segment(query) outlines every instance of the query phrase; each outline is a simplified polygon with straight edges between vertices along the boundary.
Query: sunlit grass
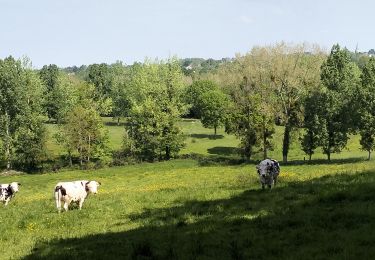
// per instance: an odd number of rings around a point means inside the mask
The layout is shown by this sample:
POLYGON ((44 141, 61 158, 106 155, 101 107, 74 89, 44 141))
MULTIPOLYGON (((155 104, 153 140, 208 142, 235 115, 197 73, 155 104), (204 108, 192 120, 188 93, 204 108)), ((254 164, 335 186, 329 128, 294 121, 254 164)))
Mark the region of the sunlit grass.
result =
MULTIPOLYGON (((332 156, 332 163, 327 163, 324 155, 318 151, 312 163, 303 162, 303 155, 299 148, 298 138, 295 134, 289 157, 292 162, 286 166, 282 164, 278 186, 272 190, 261 191, 254 164, 221 165, 221 158, 240 158, 236 151, 238 140, 232 135, 225 134, 223 129, 219 129, 217 138, 213 138, 213 130, 203 128, 198 120, 184 120, 180 124, 187 136, 186 145, 181 154, 196 153, 206 157, 204 163, 200 160, 173 160, 168 162, 150 163, 85 171, 65 171, 54 173, 11 176, 0 176, 0 183, 18 181, 22 183, 21 190, 7 207, 0 207, 0 229, 1 259, 78 259, 274 259, 371 259, 375 252, 375 235, 371 232, 375 227, 375 161, 365 161, 366 153, 360 150, 357 135, 351 138, 346 151, 332 156), (76 209, 58 215, 53 197, 53 189, 56 182, 80 179, 95 180, 102 182, 98 195, 90 195, 80 211, 76 209)), ((117 126, 115 121, 105 117, 106 126, 109 130, 110 144, 113 149, 120 148, 124 125, 117 126)), ((281 160, 281 146, 282 128, 278 127, 275 136, 275 150, 270 153, 271 157, 281 160)), ((53 140, 49 140, 48 150, 58 156, 62 150, 53 140)), ((48 125, 51 136, 56 130, 56 125, 48 125)), ((255 154, 254 161, 260 159, 262 154, 255 154)))
MULTIPOLYGON (((109 168, 93 171, 73 171, 50 174, 0 177, 1 184, 15 180, 22 182, 21 191, 11 203, 0 211, 0 232, 4 258, 19 258, 30 254, 39 257, 58 257, 73 256, 81 250, 82 256, 98 258, 104 254, 115 257, 117 253, 129 258, 134 249, 132 242, 141 244, 150 240, 150 233, 160 244, 151 243, 151 250, 160 257, 169 250, 161 238, 163 233, 174 234, 179 242, 175 245, 181 252, 175 254, 182 256, 187 253, 183 245, 194 248, 201 246, 184 240, 189 237, 186 232, 201 232, 201 245, 206 251, 195 253, 213 257, 215 250, 220 250, 220 239, 225 243, 223 259, 230 253, 229 246, 233 239, 228 235, 232 233, 240 241, 246 241, 247 237, 242 231, 230 231, 230 226, 236 230, 237 223, 250 229, 254 238, 261 239, 266 238, 255 229, 251 231, 254 222, 264 218, 266 222, 282 209, 288 209, 297 203, 308 203, 312 199, 318 199, 321 194, 336 194, 337 191, 350 189, 350 183, 367 185, 362 173, 370 172, 375 176, 373 161, 365 161, 316 165, 293 165, 283 166, 278 187, 271 192, 261 192, 253 165, 221 166, 201 167, 197 161, 189 160, 176 160, 168 162, 109 168), (82 211, 76 210, 57 215, 53 198, 53 187, 59 180, 94 179, 103 183, 98 195, 88 197, 82 211), (102 238, 111 241, 110 250, 95 248, 85 249, 87 243, 101 243, 102 238), (83 245, 71 251, 54 249, 55 243, 61 243, 60 247, 71 246, 68 238, 77 238, 76 243, 83 245), (105 238, 104 234, 118 234, 123 240, 118 248, 112 237, 105 238), (216 238, 204 235, 204 229, 215 234, 216 238), (98 235, 97 241, 86 236, 98 235), (216 226, 223 221, 228 224, 222 227, 216 226), (180 227, 184 231, 178 236, 180 227), (342 181, 341 176, 349 176, 342 181), (133 240, 125 240, 128 235, 133 240), (296 182, 302 186, 297 189, 296 182), (211 231, 211 227, 219 230, 211 231), (157 226, 160 230, 151 228, 157 226)), ((243 253, 251 255, 251 251, 247 251, 241 246, 243 253)), ((375 184, 375 178, 369 178, 371 185, 375 184)))

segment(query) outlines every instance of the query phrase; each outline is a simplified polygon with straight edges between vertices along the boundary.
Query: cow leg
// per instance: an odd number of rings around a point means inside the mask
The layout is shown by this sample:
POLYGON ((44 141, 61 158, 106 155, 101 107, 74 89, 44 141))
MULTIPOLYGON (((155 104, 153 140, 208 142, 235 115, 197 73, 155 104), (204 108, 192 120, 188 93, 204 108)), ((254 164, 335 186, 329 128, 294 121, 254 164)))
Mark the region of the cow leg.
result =
POLYGON ((272 185, 270 184, 268 184, 268 188, 271 189, 272 187, 272 185))
POLYGON ((5 206, 7 206, 9 202, 9 198, 5 200, 5 206))
POLYGON ((81 199, 79 202, 79 210, 81 210, 84 200, 85 199, 81 199))
POLYGON ((63 206, 66 212, 67 210, 68 212, 69 203, 65 201, 64 204, 64 206, 63 206))
POLYGON ((262 190, 266 189, 265 188, 265 186, 262 182, 262 190))
POLYGON ((58 213, 62 213, 61 212, 63 208, 62 201, 60 200, 57 204, 58 213))
POLYGON ((56 201, 56 207, 58 211, 59 214, 61 211, 61 202, 59 198, 57 198, 56 201))

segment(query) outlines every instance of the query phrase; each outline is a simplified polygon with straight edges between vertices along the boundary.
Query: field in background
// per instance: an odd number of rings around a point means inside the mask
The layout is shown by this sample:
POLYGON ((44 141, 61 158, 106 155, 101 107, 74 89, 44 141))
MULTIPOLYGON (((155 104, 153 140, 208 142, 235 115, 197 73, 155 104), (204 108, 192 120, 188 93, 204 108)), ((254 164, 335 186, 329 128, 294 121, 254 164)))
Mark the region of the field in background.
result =
MULTIPOLYGON (((215 138, 213 129, 208 129, 203 127, 199 120, 193 119, 184 119, 179 124, 186 136, 186 145, 179 154, 198 154, 210 157, 219 157, 236 159, 240 158, 238 146, 240 141, 233 135, 226 134, 223 128, 219 128, 215 138)), ((109 135, 109 144, 112 149, 116 150, 121 148, 124 131, 124 126, 122 121, 119 127, 116 121, 111 118, 103 118, 104 123, 109 135)), ((332 160, 339 159, 359 158, 363 159, 367 158, 367 152, 360 151, 359 136, 351 136, 348 143, 347 148, 338 154, 332 154, 332 160)), ((299 134, 295 132, 292 137, 292 142, 289 157, 289 161, 299 161, 308 160, 308 156, 306 156, 300 148, 299 134)), ((55 157, 63 154, 63 150, 54 140, 53 135, 57 129, 57 125, 53 124, 48 124, 49 140, 47 144, 47 148, 51 157, 55 157)), ((282 161, 282 151, 283 127, 276 127, 276 132, 274 136, 274 150, 269 152, 269 157, 282 161)), ((313 160, 326 159, 326 155, 322 154, 320 147, 313 156, 313 160)), ((257 160, 262 159, 262 152, 254 154, 252 159, 257 160)))
MULTIPOLYGON (((223 129, 219 129, 217 138, 212 137, 213 130, 203 128, 198 120, 183 120, 181 125, 188 137, 182 153, 188 154, 195 153, 203 155, 206 159, 213 158, 211 165, 198 160, 185 159, 84 171, 65 171, 54 173, 11 176, 0 176, 0 183, 18 181, 22 183, 21 190, 6 208, 0 207, 1 259, 214 259, 371 259, 375 254, 375 222, 375 160, 365 161, 366 153, 359 150, 358 137, 350 139, 348 149, 337 155, 332 156, 333 161, 328 163, 324 160, 316 160, 309 164, 301 162, 303 155, 295 141, 292 147, 290 158, 293 162, 288 165, 282 165, 278 186, 272 190, 261 191, 254 163, 233 165, 220 164, 222 158, 239 158, 237 151, 238 140, 234 136, 225 134, 223 129), (53 197, 53 190, 57 181, 80 180, 96 180, 102 182, 98 195, 90 195, 85 202, 81 211, 74 209, 66 213, 57 214, 53 197)), ((120 148, 123 129, 110 119, 104 119, 109 132, 110 144, 113 149, 120 148)), ((270 156, 280 160, 282 129, 278 127, 275 139, 277 144, 270 156)), ((51 140, 47 146, 55 156, 62 150, 51 140)), ((52 135, 57 125, 48 125, 52 135)), ((313 158, 326 158, 321 153, 313 158)), ((254 160, 260 159, 258 154, 254 160)))

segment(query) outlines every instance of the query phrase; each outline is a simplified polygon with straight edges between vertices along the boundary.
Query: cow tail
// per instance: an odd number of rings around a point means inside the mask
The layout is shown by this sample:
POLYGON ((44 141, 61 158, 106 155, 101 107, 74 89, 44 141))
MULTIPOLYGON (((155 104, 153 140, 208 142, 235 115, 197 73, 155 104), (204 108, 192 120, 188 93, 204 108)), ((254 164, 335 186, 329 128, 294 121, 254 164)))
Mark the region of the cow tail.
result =
POLYGON ((62 198, 61 189, 62 187, 61 186, 57 186, 55 189, 55 194, 56 206, 59 211, 60 211, 61 207, 61 196, 62 198))

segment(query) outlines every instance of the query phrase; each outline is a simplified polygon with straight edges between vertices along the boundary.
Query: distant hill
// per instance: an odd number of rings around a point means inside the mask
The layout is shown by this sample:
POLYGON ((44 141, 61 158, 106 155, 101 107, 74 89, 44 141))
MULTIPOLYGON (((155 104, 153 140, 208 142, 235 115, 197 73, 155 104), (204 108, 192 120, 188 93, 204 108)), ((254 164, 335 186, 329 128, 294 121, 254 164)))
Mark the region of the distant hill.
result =
POLYGON ((216 60, 211 58, 207 59, 199 58, 183 58, 185 59, 181 59, 181 63, 182 69, 185 75, 191 75, 192 73, 196 73, 201 74, 214 71, 219 67, 219 65, 233 60, 233 58, 223 58, 219 60, 216 60))
MULTIPOLYGON (((217 60, 211 58, 207 59, 201 58, 185 58, 180 60, 181 68, 185 75, 192 75, 193 73, 202 74, 215 71, 219 66, 219 65, 227 62, 231 62, 234 58, 224 58, 217 60)), ((89 65, 85 65, 77 66, 72 66, 61 68, 61 70, 68 74, 73 74, 83 78, 86 74, 86 71, 89 65)), ((123 65, 126 66, 133 66, 131 65, 123 65)))

